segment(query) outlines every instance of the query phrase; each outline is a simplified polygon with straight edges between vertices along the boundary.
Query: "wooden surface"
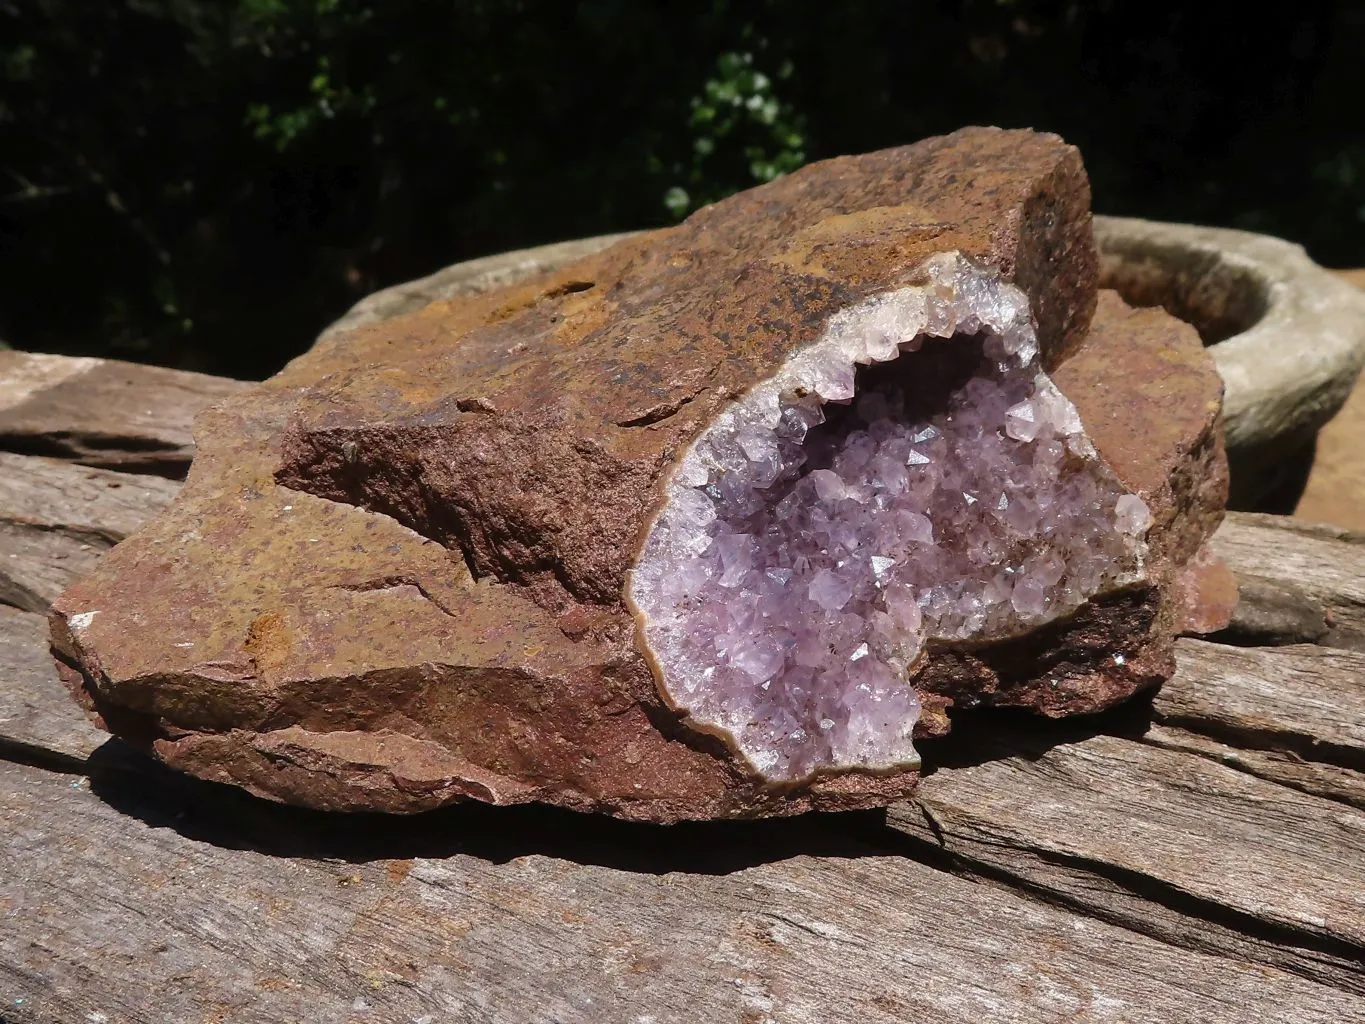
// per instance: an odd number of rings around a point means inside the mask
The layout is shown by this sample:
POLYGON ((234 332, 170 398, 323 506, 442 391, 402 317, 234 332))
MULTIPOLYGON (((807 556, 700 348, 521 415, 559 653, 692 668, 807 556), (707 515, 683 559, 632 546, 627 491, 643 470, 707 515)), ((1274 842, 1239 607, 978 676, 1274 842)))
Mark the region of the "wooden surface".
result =
POLYGON ((10 752, 66 767, 83 768, 90 755, 110 738, 82 715, 72 715, 72 703, 47 649, 47 622, 43 616, 0 605, 0 754, 10 752))
POLYGON ((192 418, 206 406, 240 391, 246 384, 202 374, 110 360, 0 351, 0 449, 27 454, 49 455, 89 465, 182 478, 193 454, 192 418))
MULTIPOLYGON (((0 1022, 570 1022, 1229 1021, 1365 1021, 1365 543, 1358 535, 1273 517, 1233 515, 1217 539, 1244 592, 1234 626, 1215 640, 1181 640, 1178 673, 1157 695, 1093 719, 1051 723, 1005 712, 960 716, 953 735, 925 746, 927 774, 919 801, 874 813, 658 829, 535 808, 458 807, 409 819, 326 815, 279 806, 172 774, 96 730, 72 704, 45 648, 45 620, 34 612, 0 608, 0 1022)), ((0 459, 0 521, 29 531, 0 533, 0 565, 24 545, 14 538, 45 532, 95 538, 89 558, 167 500, 175 484, 81 476, 43 459, 0 459)), ((46 591, 31 586, 22 603, 41 609, 46 591)))
POLYGON ((179 485, 162 477, 113 472, 58 460, 0 452, 0 567, 0 602, 33 611, 44 611, 63 589, 89 570, 99 555, 140 526, 172 499, 179 485))

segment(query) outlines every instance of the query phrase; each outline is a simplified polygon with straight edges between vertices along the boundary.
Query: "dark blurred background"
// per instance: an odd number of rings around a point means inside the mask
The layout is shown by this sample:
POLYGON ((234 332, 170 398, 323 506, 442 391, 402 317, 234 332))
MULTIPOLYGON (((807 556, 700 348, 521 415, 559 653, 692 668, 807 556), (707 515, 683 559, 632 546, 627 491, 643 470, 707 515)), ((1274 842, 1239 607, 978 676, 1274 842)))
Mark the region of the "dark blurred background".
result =
POLYGON ((894 145, 976 122, 1054 130, 1083 149, 1098 211, 1240 227, 1296 239, 1325 265, 1365 265, 1365 3, 1303 1, 1288 5, 957 0, 886 2, 705 2, 666 4, 629 0, 0 0, 0 338, 17 348, 121 357, 250 378, 270 374, 364 293, 469 257, 566 238, 669 223, 706 202, 824 156, 894 145))

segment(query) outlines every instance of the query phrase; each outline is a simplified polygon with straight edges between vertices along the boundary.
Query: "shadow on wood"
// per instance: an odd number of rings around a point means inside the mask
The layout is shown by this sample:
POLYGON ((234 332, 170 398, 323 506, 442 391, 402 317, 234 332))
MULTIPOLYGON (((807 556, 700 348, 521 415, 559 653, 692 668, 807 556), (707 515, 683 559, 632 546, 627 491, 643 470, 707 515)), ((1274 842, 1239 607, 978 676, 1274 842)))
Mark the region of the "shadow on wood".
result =
POLYGON ((664 826, 628 822, 537 805, 497 807, 473 801, 409 817, 362 813, 332 813, 288 806, 252 796, 232 786, 190 778, 168 769, 114 738, 90 755, 87 767, 91 791, 113 809, 153 827, 172 828, 186 838, 228 849, 246 849, 271 856, 365 863, 379 860, 473 856, 495 864, 530 855, 542 855, 579 864, 647 874, 724 874, 801 855, 842 858, 884 854, 890 837, 884 830, 885 811, 820 814, 754 821, 703 822, 664 826))
POLYGON ((981 709, 951 713, 953 727, 949 735, 917 742, 924 761, 922 776, 926 779, 943 770, 967 768, 1006 758, 1036 761, 1056 746, 1079 742, 1101 734, 1116 735, 1136 739, 1144 735, 1153 721, 1153 691, 1148 691, 1102 713, 1050 720, 1024 710, 1011 708, 981 709))

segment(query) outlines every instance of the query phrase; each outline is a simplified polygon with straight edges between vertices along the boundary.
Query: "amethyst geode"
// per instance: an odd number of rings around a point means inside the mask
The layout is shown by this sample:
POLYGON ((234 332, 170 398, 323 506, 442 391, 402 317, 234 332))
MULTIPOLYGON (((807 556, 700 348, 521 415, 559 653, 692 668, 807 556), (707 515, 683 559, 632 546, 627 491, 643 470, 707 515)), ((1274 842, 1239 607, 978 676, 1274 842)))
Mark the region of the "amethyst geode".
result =
POLYGON ((882 805, 914 792, 915 738, 948 731, 949 709, 1004 704, 1056 715, 1102 710, 1171 672, 1173 636, 1190 623, 1215 624, 1204 544, 1219 520, 1226 488, 1217 376, 1194 331, 1158 310, 1136 311, 1097 289, 1087 181, 1077 152, 1051 135, 968 129, 911 146, 820 163, 533 279, 328 338, 277 376, 199 418, 195 464, 178 500, 54 605, 54 642, 109 727, 175 767, 278 799, 324 808, 416 811, 467 798, 499 803, 538 801, 657 822, 882 805))
POLYGON ((1042 371, 1026 296, 993 272, 951 252, 926 263, 927 283, 881 294, 836 314, 821 337, 714 421, 680 459, 627 590, 666 695, 694 726, 723 736, 765 777, 790 783, 829 768, 886 770, 918 762, 912 739, 920 711, 919 696, 906 682, 930 643, 983 643, 1018 636, 1073 612, 1099 593, 1141 581, 1149 510, 1099 458, 1073 405, 1042 371), (854 372, 868 363, 884 372, 854 372))

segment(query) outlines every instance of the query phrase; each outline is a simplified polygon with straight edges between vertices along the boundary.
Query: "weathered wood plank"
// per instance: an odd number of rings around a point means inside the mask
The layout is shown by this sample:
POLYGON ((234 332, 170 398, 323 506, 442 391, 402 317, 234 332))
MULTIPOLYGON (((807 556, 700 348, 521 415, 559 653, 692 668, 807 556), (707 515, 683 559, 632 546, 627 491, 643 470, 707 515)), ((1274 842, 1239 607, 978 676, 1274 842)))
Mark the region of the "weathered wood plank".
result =
POLYGON ((1307 759, 1338 764, 1348 768, 1365 769, 1365 653, 1308 645, 1273 648, 1240 648, 1189 639, 1179 641, 1177 674, 1154 696, 1153 707, 1157 721, 1200 732, 1242 747, 1292 751, 1307 759))
POLYGON ((9 605, 28 611, 43 612, 70 581, 89 571, 102 551, 104 546, 76 540, 70 537, 15 527, 0 520, 0 606, 9 605))
POLYGON ((0 815, 9 838, 0 847, 0 984, 15 1022, 307 1021, 654 1022, 1007 1021, 1238 1021, 1266 1019, 1337 1022, 1365 1016, 1362 998, 1269 968, 1189 951, 869 847, 857 837, 865 817, 662 830, 574 819, 572 815, 462 809, 378 830, 370 820, 332 820, 237 798, 221 806, 205 787, 124 786, 96 777, 93 792, 78 778, 0 763, 0 815), (609 843, 573 847, 564 834, 609 832, 609 843), (816 848, 838 847, 845 856, 815 857, 792 845, 803 836, 816 848), (366 837, 367 846, 332 846, 342 835, 366 837), (718 848, 735 862, 717 870, 718 848))
POLYGON ((1365 809, 1365 773, 1335 765, 1309 760, 1292 751, 1248 749, 1223 743, 1204 734, 1174 727, 1153 724, 1140 736, 1142 742, 1174 750, 1197 754, 1269 781, 1311 794, 1365 809))
POLYGON ((240 391, 248 384, 214 376, 112 360, 0 351, 0 450, 70 459, 86 465, 183 478, 194 451, 190 426, 195 415, 205 407, 240 391))
POLYGON ((162 477, 114 472, 51 459, 0 452, 0 602, 37 612, 45 612, 54 598, 73 580, 90 571, 102 552, 135 530, 170 501, 180 484, 162 477))
POLYGON ((1332 632, 1328 611, 1322 603, 1310 597, 1299 586, 1283 581, 1266 579, 1243 572, 1237 575, 1238 597, 1229 626, 1211 638, 1218 642, 1242 645, 1265 646, 1324 642, 1332 632))
POLYGON ((0 606, 0 758, 7 749, 82 766, 89 756, 110 737, 95 727, 76 706, 59 678, 52 658, 48 652, 48 627, 45 617, 0 606))
POLYGON ((1214 537, 1215 550, 1224 557, 1245 586, 1246 581, 1264 581, 1304 595, 1321 605, 1327 616, 1328 630, 1315 642, 1365 651, 1365 535, 1329 526, 1311 524, 1287 517, 1247 513, 1230 513, 1214 537))
POLYGON ((0 452, 0 514, 6 522, 49 530, 60 530, 113 544, 138 528, 153 514, 161 509, 178 491, 181 484, 161 477, 103 470, 40 457, 29 457, 0 452))
POLYGON ((938 770, 924 780, 918 806, 893 808, 887 820, 910 835, 942 848, 969 871, 1016 882, 1083 911, 1179 945, 1257 961, 1356 992, 1365 991, 1365 813, 1276 784, 1202 757, 1104 734, 1053 746, 1045 729, 1031 738, 1011 737, 975 747, 968 764, 938 770))

